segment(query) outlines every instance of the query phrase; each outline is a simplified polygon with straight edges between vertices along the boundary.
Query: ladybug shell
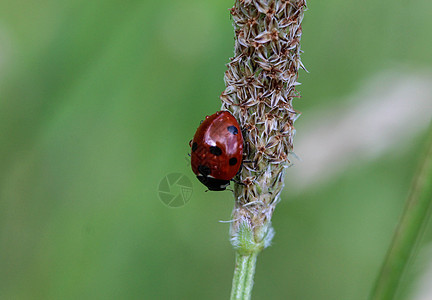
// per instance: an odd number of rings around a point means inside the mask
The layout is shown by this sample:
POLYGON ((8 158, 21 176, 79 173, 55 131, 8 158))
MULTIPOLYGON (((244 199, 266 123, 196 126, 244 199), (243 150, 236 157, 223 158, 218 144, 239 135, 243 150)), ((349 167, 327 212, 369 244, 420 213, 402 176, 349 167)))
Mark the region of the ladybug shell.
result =
POLYGON ((214 114, 205 118, 198 128, 191 143, 191 164, 193 172, 197 175, 198 179, 211 190, 224 190, 231 180, 238 172, 242 163, 243 149, 243 139, 239 124, 233 115, 227 111, 219 111, 214 114))

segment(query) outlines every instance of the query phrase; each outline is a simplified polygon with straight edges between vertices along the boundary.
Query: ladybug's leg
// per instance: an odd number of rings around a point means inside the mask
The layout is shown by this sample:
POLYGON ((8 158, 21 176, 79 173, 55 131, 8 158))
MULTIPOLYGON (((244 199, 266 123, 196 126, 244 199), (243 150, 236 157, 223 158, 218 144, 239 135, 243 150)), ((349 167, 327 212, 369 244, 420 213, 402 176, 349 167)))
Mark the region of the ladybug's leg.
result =
POLYGON ((248 163, 252 163, 254 168, 256 165, 256 161, 248 160, 242 160, 242 162, 238 171, 236 174, 237 175, 239 175, 243 167, 243 164, 248 163))
POLYGON ((241 162, 246 163, 256 163, 256 161, 250 160, 244 160, 241 162))
POLYGON ((239 181, 233 178, 233 179, 230 180, 240 185, 246 186, 245 185, 242 181, 239 181))
POLYGON ((257 163, 257 160, 243 160, 242 163, 242 167, 244 163, 245 164, 252 164, 252 167, 255 168, 257 163))

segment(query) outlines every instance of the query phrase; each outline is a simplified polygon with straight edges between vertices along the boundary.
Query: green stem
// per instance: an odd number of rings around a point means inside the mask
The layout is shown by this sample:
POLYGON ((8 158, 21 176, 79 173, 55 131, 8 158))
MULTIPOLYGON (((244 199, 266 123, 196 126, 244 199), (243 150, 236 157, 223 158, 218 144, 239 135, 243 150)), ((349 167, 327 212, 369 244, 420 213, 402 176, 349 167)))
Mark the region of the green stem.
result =
POLYGON ((409 262, 412 257, 421 238, 423 230, 431 214, 432 204, 432 127, 431 129, 426 154, 422 161, 418 172, 414 181, 402 216, 400 220, 387 255, 369 299, 372 300, 393 300, 398 290, 399 284, 409 262))
POLYGON ((258 253, 252 253, 248 255, 242 255, 237 252, 236 255, 236 260, 233 281, 232 283, 231 300, 247 300, 251 298, 251 294, 253 285, 253 277, 254 277, 256 261, 258 253))

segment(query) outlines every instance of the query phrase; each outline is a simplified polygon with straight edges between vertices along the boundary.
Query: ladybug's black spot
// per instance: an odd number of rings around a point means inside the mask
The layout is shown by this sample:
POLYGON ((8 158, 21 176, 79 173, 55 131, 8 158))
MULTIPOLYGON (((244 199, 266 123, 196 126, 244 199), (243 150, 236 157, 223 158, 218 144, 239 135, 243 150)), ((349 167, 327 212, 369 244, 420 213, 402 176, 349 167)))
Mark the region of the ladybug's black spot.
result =
POLYGON ((234 158, 230 158, 229 161, 229 165, 233 166, 237 164, 237 159, 233 157, 234 158))
POLYGON ((203 165, 199 165, 198 167, 198 171, 201 175, 206 176, 210 175, 211 171, 211 169, 207 166, 203 165))
POLYGON ((192 152, 194 152, 197 148, 198 146, 196 142, 195 141, 192 145, 192 152))
POLYGON ((234 135, 237 135, 238 134, 238 130, 237 127, 236 127, 232 125, 230 126, 229 127, 228 125, 227 130, 234 135))
POLYGON ((214 155, 219 156, 223 153, 222 152, 221 148, 220 148, 217 146, 210 146, 210 153, 214 155))

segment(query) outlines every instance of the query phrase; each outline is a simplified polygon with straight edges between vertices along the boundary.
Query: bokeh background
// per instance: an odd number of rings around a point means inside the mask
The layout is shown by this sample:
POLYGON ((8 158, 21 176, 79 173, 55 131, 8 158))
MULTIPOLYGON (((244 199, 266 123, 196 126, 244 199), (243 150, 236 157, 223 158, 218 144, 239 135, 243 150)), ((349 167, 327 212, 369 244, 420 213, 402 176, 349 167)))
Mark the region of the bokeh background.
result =
MULTIPOLYGON (((189 167, 188 144, 202 118, 220 109, 218 97, 224 89, 223 76, 229 58, 233 52, 233 31, 228 11, 233 4, 232 0, 197 1, 38 0, 0 2, 0 299, 228 299, 230 291, 235 256, 228 239, 229 220, 233 202, 231 192, 208 192, 194 177, 189 167), (168 208, 158 197, 159 182, 169 173, 184 173, 193 183, 193 193, 188 203, 181 208, 168 208)), ((294 166, 287 170, 286 187, 273 219, 276 235, 272 246, 260 255, 255 276, 254 299, 366 299, 381 263, 410 186, 423 145, 432 110, 431 1, 353 1, 309 1, 303 29, 303 61, 310 73, 300 72, 302 98, 295 101, 295 108, 304 114, 297 120, 294 166)), ((420 295, 418 280, 406 290, 411 300, 420 295)))

